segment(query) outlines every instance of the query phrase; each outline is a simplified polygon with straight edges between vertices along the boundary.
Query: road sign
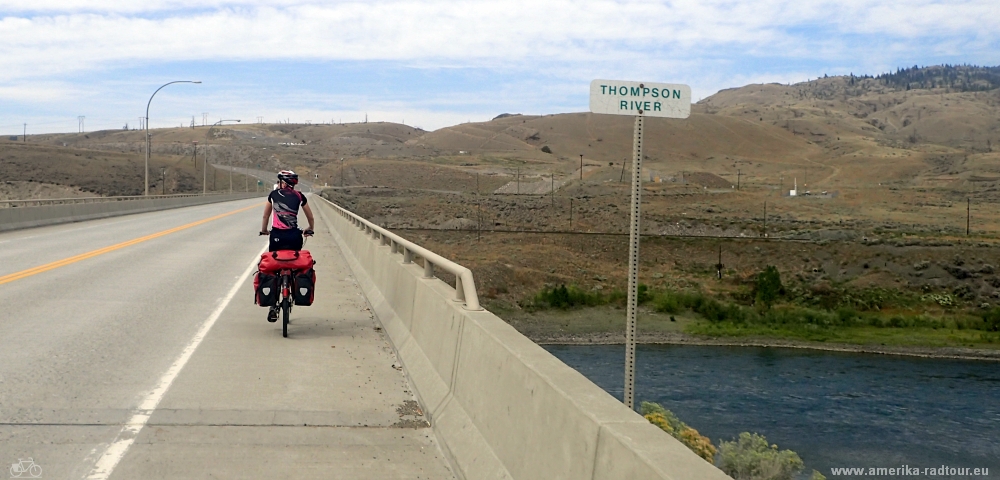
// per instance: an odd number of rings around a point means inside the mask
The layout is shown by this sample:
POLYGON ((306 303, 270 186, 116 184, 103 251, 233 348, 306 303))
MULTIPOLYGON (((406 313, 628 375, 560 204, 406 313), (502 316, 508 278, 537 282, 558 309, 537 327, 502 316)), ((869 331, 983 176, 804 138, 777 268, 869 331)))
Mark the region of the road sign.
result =
POLYGON ((689 86, 681 84, 670 84, 597 79, 592 81, 590 89, 590 109, 591 113, 670 118, 688 118, 691 110, 691 91, 689 86))
POLYGON ((623 81, 598 79, 592 81, 590 91, 590 111, 599 114, 628 115, 635 117, 633 152, 633 166, 631 206, 628 289, 627 298, 625 379, 623 402, 630 408, 634 408, 635 362, 638 297, 638 282, 641 206, 641 163, 644 155, 643 143, 644 117, 685 118, 690 117, 691 103, 690 87, 686 85, 623 81))

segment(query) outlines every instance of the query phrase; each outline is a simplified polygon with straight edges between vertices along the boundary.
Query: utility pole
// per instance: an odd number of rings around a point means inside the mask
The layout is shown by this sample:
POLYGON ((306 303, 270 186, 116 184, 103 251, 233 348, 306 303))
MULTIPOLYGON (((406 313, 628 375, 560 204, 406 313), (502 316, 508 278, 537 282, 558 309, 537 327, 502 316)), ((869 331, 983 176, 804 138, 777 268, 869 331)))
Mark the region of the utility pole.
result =
POLYGON ((580 179, 582 184, 583 178, 583 161, 584 155, 582 154, 580 154, 580 179))
POLYGON ((623 165, 621 174, 620 179, 620 183, 623 182, 625 168, 627 163, 627 159, 623 159, 623 165))
POLYGON ((26 142, 26 123, 24 123, 24 126, 22 138, 22 142, 26 142))
POLYGON ((85 133, 85 127, 84 122, 85 116, 78 116, 78 133, 85 133))
POLYGON ((341 187, 344 187, 344 157, 341 157, 341 187))
POLYGON ((519 167, 517 167, 516 176, 516 194, 519 194, 519 167))
POLYGON ((208 114, 207 112, 203 112, 202 115, 202 119, 203 121, 202 126, 207 126, 208 114))
POLYGON ((764 207, 763 228, 763 235, 766 239, 767 235, 767 203, 768 202, 764 201, 764 207))
POLYGON ((717 270, 718 279, 722 280, 723 270, 724 266, 722 262, 722 248, 720 243, 718 252, 718 262, 716 266, 717 270))
POLYGON ((966 235, 969 236, 970 234, 971 212, 971 197, 967 197, 967 230, 966 235))
POLYGON ((233 163, 231 158, 229 161, 229 193, 232 194, 233 192, 233 185, 232 181, 233 169, 233 163))
POLYGON ((570 200, 569 217, 569 226, 571 230, 573 226, 573 199, 571 196, 570 200))
POLYGON ((161 167, 161 195, 165 195, 165 173, 166 167, 161 167))
POLYGON ((551 179, 551 188, 550 192, 551 200, 552 207, 554 208, 554 171, 553 173, 552 171, 550 181, 551 179))
POLYGON ((477 171, 476 178, 476 192, 477 214, 477 242, 481 241, 481 229, 482 217, 481 206, 480 193, 479 174, 477 171))
POLYGON ((737 190, 740 190, 740 183, 741 171, 742 170, 738 169, 738 177, 737 186, 737 190))

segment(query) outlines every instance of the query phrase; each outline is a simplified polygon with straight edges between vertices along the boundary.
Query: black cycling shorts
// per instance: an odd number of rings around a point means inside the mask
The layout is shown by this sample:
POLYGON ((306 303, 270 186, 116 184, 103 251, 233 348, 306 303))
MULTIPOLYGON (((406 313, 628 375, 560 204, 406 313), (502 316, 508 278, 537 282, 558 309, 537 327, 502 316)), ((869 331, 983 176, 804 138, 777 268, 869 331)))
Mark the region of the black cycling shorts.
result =
POLYGON ((269 243, 269 251, 288 250, 301 250, 303 245, 303 238, 302 231, 298 229, 278 229, 272 228, 270 232, 269 243))

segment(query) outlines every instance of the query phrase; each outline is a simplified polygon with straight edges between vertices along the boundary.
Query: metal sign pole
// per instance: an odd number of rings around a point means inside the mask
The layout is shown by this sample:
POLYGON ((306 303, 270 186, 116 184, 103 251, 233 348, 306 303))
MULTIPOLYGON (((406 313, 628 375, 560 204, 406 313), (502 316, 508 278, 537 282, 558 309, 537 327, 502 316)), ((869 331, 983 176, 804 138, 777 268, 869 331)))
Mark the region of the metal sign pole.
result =
POLYGON ((641 185, 643 150, 643 117, 675 118, 680 119, 689 117, 691 108, 691 91, 688 85, 595 79, 590 84, 590 112, 598 114, 626 115, 635 117, 632 186, 627 319, 626 338, 625 381, 623 403, 634 410, 635 361, 638 291, 638 275, 640 232, 641 185))
POLYGON ((632 178, 631 214, 629 260, 629 270, 627 307, 626 347, 624 398, 623 403, 631 409, 634 409, 635 364, 637 309, 638 270, 640 234, 641 167, 641 163, 643 155, 643 115, 635 116, 634 139, 634 156, 632 178))

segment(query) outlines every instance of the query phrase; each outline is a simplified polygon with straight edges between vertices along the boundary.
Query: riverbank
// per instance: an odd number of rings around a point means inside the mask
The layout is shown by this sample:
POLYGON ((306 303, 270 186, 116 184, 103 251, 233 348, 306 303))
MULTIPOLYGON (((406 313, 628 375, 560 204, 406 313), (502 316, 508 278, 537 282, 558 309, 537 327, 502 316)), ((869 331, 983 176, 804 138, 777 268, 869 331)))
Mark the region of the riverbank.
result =
MULTIPOLYGON (((952 347, 884 346, 876 345, 837 344, 768 338, 731 338, 705 337, 682 333, 669 333, 665 332, 645 333, 639 332, 636 343, 654 345, 688 345, 789 348, 839 352, 876 354, 945 359, 979 360, 1000 362, 1000 350, 952 347)), ((624 345, 625 341, 624 333, 620 334, 605 333, 577 334, 565 334, 529 335, 530 340, 541 345, 624 345)))
MULTIPOLYGON (((695 334, 690 331, 704 330, 712 325, 691 313, 670 315, 640 308, 637 330, 638 334, 637 343, 644 344, 699 345, 788 348, 931 358, 1000 361, 1000 344, 977 344, 980 348, 967 346, 967 341, 974 337, 975 332, 909 328, 831 328, 822 335, 812 334, 826 340, 822 341, 774 336, 750 332, 740 335, 713 335, 695 334)), ((528 313, 522 310, 495 308, 490 309, 535 343, 546 345, 593 345, 624 344, 625 311, 612 305, 564 311, 548 310, 528 313)))

